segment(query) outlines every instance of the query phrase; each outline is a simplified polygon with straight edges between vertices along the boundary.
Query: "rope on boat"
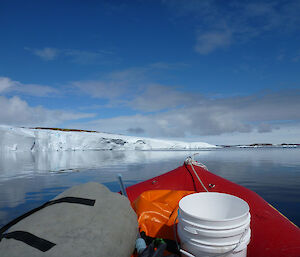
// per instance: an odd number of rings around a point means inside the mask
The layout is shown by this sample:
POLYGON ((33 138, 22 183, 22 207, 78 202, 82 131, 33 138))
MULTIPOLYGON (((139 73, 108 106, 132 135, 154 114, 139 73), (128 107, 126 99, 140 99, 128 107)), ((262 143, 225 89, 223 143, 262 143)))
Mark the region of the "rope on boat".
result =
MULTIPOLYGON (((198 175, 194 168, 193 162, 196 162, 192 159, 193 158, 189 156, 186 160, 185 162, 190 165, 195 175, 202 186, 206 192, 209 192, 198 175)), ((199 166, 207 169, 205 165, 201 164, 203 165, 199 165, 199 166)))

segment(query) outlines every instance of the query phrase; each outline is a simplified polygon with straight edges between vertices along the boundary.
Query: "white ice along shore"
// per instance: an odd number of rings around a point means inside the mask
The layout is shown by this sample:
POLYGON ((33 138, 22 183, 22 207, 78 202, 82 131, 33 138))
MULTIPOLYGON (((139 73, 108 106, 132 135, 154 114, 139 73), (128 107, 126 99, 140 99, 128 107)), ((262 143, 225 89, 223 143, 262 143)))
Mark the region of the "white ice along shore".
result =
POLYGON ((64 131, 40 129, 22 128, 0 125, 0 150, 5 151, 64 151, 97 150, 195 150, 211 148, 216 148, 216 146, 207 143, 199 142, 186 142, 137 137, 113 134, 96 132, 86 132, 64 131))

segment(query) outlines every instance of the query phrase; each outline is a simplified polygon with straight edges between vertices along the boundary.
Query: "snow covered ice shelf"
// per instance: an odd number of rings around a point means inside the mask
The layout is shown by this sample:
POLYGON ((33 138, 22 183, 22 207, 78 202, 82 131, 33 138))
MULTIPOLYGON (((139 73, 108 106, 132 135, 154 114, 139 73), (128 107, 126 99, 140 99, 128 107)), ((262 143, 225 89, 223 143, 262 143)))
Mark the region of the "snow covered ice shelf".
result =
POLYGON ((5 151, 60 151, 95 150, 196 150, 201 149, 216 148, 216 146, 202 142, 184 142, 178 141, 157 139, 119 135, 115 134, 92 132, 60 131, 54 130, 22 128, 0 125, 0 150, 5 151))

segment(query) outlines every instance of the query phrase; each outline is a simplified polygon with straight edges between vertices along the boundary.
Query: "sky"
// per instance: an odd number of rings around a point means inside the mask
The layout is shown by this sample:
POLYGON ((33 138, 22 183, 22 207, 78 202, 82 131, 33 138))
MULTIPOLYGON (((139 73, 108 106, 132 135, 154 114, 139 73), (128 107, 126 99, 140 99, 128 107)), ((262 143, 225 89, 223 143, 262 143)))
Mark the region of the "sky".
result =
POLYGON ((67 0, 24 1, 2 0, 0 4, 0 124, 29 127, 54 127, 84 129, 120 134, 190 141, 201 141, 214 144, 286 143, 300 143, 300 1, 276 0, 268 1, 160 0, 119 1, 67 0))

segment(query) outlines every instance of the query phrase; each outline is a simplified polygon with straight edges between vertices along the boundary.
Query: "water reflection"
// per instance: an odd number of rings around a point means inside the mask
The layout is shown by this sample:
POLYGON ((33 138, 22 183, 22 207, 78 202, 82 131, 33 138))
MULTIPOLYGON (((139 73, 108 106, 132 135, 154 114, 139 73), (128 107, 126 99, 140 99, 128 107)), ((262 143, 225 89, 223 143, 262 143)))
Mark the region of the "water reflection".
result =
MULTIPOLYGON (((0 179, 2 181, 18 177, 29 176, 35 174, 40 174, 52 172, 74 172, 82 170, 86 170, 102 168, 114 166, 136 164, 141 164, 172 160, 173 160, 180 165, 188 155, 193 154, 192 152, 180 151, 61 151, 63 152, 55 151, 51 152, 7 152, 1 153, 0 160, 0 179)), ((200 156, 204 156, 210 154, 210 151, 202 151, 200 156)))
MULTIPOLYGON (((182 165, 185 158, 195 152, 177 151, 89 151, 79 152, 73 151, 71 152, 41 152, 37 153, 25 152, 0 153, 0 185, 1 189, 0 200, 0 225, 30 209, 52 198, 67 188, 77 184, 92 181, 104 183, 112 190, 117 191, 119 187, 116 181, 116 173, 122 173, 126 186, 158 175, 182 165)), ((199 151, 195 158, 208 166, 209 170, 225 178, 254 190, 295 222, 300 225, 300 162, 299 158, 300 148, 296 149, 226 149, 199 151)))
MULTIPOLYGON (((118 165, 141 164, 172 160, 180 165, 187 156, 196 152, 176 151, 65 151, 61 152, 57 151, 52 152, 0 152, 0 180, 4 180, 22 176, 30 175, 33 173, 58 172, 63 172, 94 169, 118 165)), ((216 171, 220 173, 225 169, 226 171, 230 170, 230 164, 240 163, 240 169, 247 168, 250 166, 254 169, 261 166, 276 167, 279 165, 291 168, 299 167, 300 163, 299 153, 300 149, 233 149, 227 150, 222 149, 218 150, 199 151, 195 158, 215 167, 215 162, 222 163, 222 166, 216 166, 216 171)), ((236 176, 236 169, 234 173, 236 176)))

